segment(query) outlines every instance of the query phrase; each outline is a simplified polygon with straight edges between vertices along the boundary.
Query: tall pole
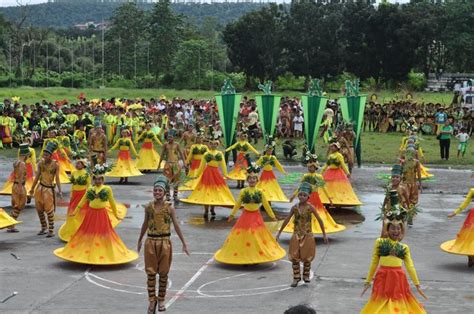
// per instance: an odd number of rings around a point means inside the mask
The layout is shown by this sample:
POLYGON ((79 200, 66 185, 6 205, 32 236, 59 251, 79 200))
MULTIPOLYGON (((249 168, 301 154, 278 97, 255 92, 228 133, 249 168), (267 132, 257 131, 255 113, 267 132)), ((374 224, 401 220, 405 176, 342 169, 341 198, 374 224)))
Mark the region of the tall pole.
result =
POLYGON ((49 59, 48 42, 46 42, 46 71, 47 69, 46 74, 46 84, 47 86, 45 87, 49 87, 49 62, 48 58, 49 59))
POLYGON ((136 51, 137 47, 137 43, 135 40, 134 51, 134 79, 136 84, 137 70, 137 55, 136 51))
MULTIPOLYGON (((36 69, 36 48, 35 41, 33 41, 33 73, 35 73, 36 69)), ((34 87, 36 87, 36 81, 37 80, 33 79, 34 83, 34 87)))
POLYGON ((150 46, 150 42, 147 42, 147 75, 151 74, 150 73, 150 67, 149 58, 150 54, 149 52, 150 46))
POLYGON ((71 84, 71 88, 74 88, 74 40, 73 39, 71 43, 72 45, 71 53, 72 51, 71 63, 71 72, 72 74, 71 79, 72 77, 71 84))
POLYGON ((94 37, 92 40, 92 87, 95 87, 95 39, 94 37))
POLYGON ((11 81, 12 69, 12 43, 10 39, 9 46, 9 69, 10 67, 9 72, 10 72, 9 79, 10 77, 9 82, 10 80, 9 84, 10 89, 11 88, 12 80, 11 81))
POLYGON ((61 73, 61 56, 60 54, 61 50, 61 46, 59 42, 58 47, 58 71, 60 75, 61 73))
POLYGON ((118 67, 119 77, 121 74, 121 37, 119 37, 119 44, 118 42, 119 46, 118 53, 119 54, 118 67))
POLYGON ((104 70, 105 66, 104 61, 104 32, 105 24, 104 26, 104 21, 102 18, 102 86, 105 86, 104 81, 104 70))

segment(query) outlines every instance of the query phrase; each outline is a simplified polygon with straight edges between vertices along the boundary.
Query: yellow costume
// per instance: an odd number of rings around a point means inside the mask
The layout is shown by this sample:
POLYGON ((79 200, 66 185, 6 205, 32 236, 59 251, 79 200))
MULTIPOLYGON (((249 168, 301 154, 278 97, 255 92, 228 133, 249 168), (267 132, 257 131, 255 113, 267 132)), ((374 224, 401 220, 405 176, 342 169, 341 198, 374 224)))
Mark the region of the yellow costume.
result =
POLYGON ((78 263, 97 265, 107 265, 128 263, 138 258, 138 253, 128 249, 114 230, 111 224, 106 207, 109 203, 116 217, 118 215, 112 189, 108 186, 102 185, 90 187, 83 197, 75 210, 76 214, 88 201, 88 208, 83 221, 76 233, 72 237, 70 241, 63 248, 55 249, 54 254, 62 259, 78 263))
POLYGON ((235 202, 234 198, 227 185, 222 175, 219 171, 219 164, 221 167, 225 177, 227 174, 226 166, 222 152, 215 150, 211 150, 203 155, 204 162, 202 162, 197 172, 196 177, 200 177, 198 184, 192 193, 185 199, 180 199, 180 201, 188 203, 204 205, 229 206, 234 206, 235 202))
POLYGON ((237 158, 232 171, 229 172, 228 178, 234 180, 246 180, 246 170, 248 166, 248 163, 245 157, 249 150, 258 156, 259 152, 246 140, 240 140, 225 150, 227 152, 236 149, 238 152, 237 158))
POLYGON ((1 208, 0 209, 0 229, 6 228, 21 223, 21 221, 18 221, 13 218, 1 208))
POLYGON ((411 258, 409 246, 393 240, 389 238, 378 238, 375 243, 371 265, 367 276, 366 283, 370 284, 376 272, 372 293, 369 301, 362 310, 360 314, 395 313, 426 313, 422 306, 416 299, 411 292, 405 272, 401 266, 404 262, 406 269, 415 285, 420 285, 413 262, 411 258))
MULTIPOLYGON (((321 174, 315 173, 307 173, 302 178, 301 182, 307 182, 313 187, 313 191, 310 195, 308 202, 314 207, 324 224, 325 233, 334 233, 343 231, 347 228, 343 225, 337 224, 332 217, 325 207, 320 197, 320 193, 317 191, 322 191, 329 203, 328 194, 325 186, 325 182, 321 174)), ((312 228, 312 232, 315 234, 322 234, 321 228, 316 218, 312 214, 311 224, 312 228)), ((290 221, 283 231, 289 233, 294 233, 294 217, 292 217, 290 221)), ((296 190, 293 195, 295 195, 299 192, 296 190)))
POLYGON ((274 155, 265 154, 258 159, 256 163, 259 166, 263 168, 262 173, 256 187, 262 190, 266 197, 269 202, 289 202, 288 198, 284 194, 279 184, 273 171, 273 167, 276 167, 280 173, 285 174, 286 173, 282 166, 274 155))
POLYGON ((257 264, 275 261, 283 258, 286 254, 285 250, 278 244, 272 234, 266 226, 259 211, 260 205, 262 205, 269 216, 275 220, 275 216, 271 208, 262 191, 254 187, 246 187, 241 190, 237 201, 230 216, 233 217, 243 204, 244 209, 241 215, 229 234, 222 247, 215 253, 214 258, 219 262, 229 264, 257 264))
MULTIPOLYGON (((474 256, 474 207, 469 212, 460 231, 457 233, 456 239, 445 242, 441 245, 441 249, 449 253, 463 255, 474 256)), ((465 200, 454 213, 457 215, 463 211, 471 202, 474 195, 474 188, 471 188, 465 200)))
MULTIPOLYGON (((151 130, 142 132, 140 136, 135 140, 136 145, 138 142, 144 140, 140 150, 139 155, 139 159, 137 163, 136 162, 136 167, 140 170, 157 170, 160 159, 159 155, 154 148, 154 142, 158 145, 162 145, 161 141, 157 137, 151 130)), ((163 161, 161 165, 164 165, 163 161)), ((163 169, 163 166, 159 167, 163 169)))
POLYGON ((111 177, 128 177, 139 176, 144 175, 137 169, 135 161, 131 158, 130 151, 137 157, 137 153, 131 139, 127 137, 121 137, 115 144, 112 148, 110 148, 111 151, 119 148, 118 159, 111 171, 106 174, 106 176, 111 177))
POLYGON ((190 153, 187 154, 186 164, 190 165, 189 171, 187 175, 191 179, 181 186, 179 188, 180 191, 194 190, 196 187, 200 179, 201 178, 196 175, 202 163, 203 156, 208 150, 207 146, 203 144, 193 144, 190 148, 190 153))
MULTIPOLYGON (((71 237, 76 233, 83 221, 87 211, 89 209, 87 205, 84 205, 76 215, 72 216, 72 214, 85 194, 90 184, 90 177, 86 170, 87 169, 74 170, 71 175, 71 183, 72 183, 70 200, 67 212, 67 218, 65 223, 60 228, 58 234, 61 240, 66 242, 70 241, 71 237)), ((115 228, 122 221, 115 217, 112 207, 108 205, 106 207, 112 226, 115 228)), ((127 213, 127 209, 123 204, 117 203, 116 205, 119 218, 123 219, 127 213)))
MULTIPOLYGON (((353 190, 350 182, 347 177, 349 170, 341 153, 337 152, 329 154, 327 161, 322 170, 323 176, 326 183, 326 187, 328 194, 331 198, 334 205, 339 206, 358 206, 362 204, 353 190)), ((324 195, 320 195, 321 199, 324 204, 330 204, 329 199, 324 195)))

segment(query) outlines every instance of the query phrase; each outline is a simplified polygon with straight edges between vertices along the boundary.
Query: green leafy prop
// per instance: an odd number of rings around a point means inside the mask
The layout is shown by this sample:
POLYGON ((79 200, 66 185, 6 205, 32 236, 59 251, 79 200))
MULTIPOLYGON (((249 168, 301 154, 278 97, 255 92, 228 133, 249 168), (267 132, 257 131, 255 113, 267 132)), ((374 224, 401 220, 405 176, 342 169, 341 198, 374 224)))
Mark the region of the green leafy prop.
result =
POLYGON ((266 81, 265 84, 258 84, 258 88, 263 91, 263 95, 256 95, 256 100, 258 111, 260 123, 264 137, 273 136, 274 133, 280 105, 281 96, 272 94, 272 81, 266 81))
POLYGON ((238 114, 240 108, 241 94, 236 94, 235 89, 230 79, 226 79, 221 89, 221 94, 215 96, 218 107, 218 111, 221 127, 223 133, 225 146, 227 147, 231 146, 233 141, 236 130, 236 126, 238 114))
POLYGON ((306 144, 308 148, 311 152, 314 152, 315 144, 317 136, 321 122, 328 98, 321 96, 323 95, 322 90, 320 86, 320 81, 317 79, 312 79, 308 90, 307 95, 302 95, 303 112, 305 121, 304 125, 305 137, 306 144))

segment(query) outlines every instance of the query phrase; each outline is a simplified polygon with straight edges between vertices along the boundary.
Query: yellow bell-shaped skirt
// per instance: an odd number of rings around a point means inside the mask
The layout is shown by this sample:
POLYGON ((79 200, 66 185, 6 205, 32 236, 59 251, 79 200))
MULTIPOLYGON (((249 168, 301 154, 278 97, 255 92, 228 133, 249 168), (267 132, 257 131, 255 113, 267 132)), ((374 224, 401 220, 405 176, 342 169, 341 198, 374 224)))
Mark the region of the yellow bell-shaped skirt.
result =
POLYGON ((18 221, 13 218, 6 212, 5 212, 3 208, 0 208, 0 229, 6 228, 17 224, 21 223, 21 221, 18 221))
POLYGON ((259 180, 256 187, 261 190, 265 195, 267 200, 271 202, 289 202, 288 198, 284 194, 279 184, 273 171, 271 170, 263 170, 259 180))
POLYGON ((474 256, 474 208, 471 209, 466 218, 461 229, 457 235, 456 239, 444 242, 441 246, 441 249, 449 253, 463 255, 474 256))
POLYGON ((135 161, 131 157, 129 150, 120 150, 118 155, 118 159, 110 172, 106 173, 106 177, 128 177, 139 176, 143 175, 137 167, 135 161))

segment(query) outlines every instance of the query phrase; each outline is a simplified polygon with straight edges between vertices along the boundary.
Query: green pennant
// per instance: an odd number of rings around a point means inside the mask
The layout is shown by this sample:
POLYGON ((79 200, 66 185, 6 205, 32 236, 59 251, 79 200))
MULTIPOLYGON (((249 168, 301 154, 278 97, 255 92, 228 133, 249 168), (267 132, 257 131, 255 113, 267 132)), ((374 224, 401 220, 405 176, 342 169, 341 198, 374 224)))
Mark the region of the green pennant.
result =
POLYGON ((354 144, 356 147, 359 141, 361 129, 367 97, 367 95, 359 95, 359 81, 360 80, 356 79, 353 85, 350 81, 345 81, 345 97, 340 97, 338 100, 343 118, 346 122, 350 122, 354 123, 354 130, 356 134, 356 141, 354 144))
POLYGON ((327 99, 326 97, 303 95, 302 98, 304 121, 305 140, 309 150, 313 152, 314 147, 324 111, 326 107, 327 99))
POLYGON ((278 116, 280 105, 281 96, 271 94, 272 85, 272 81, 268 81, 264 84, 259 84, 258 88, 262 90, 265 93, 262 95, 256 95, 256 100, 260 123, 265 138, 269 136, 273 136, 275 129, 276 123, 278 116))
POLYGON ((232 142, 236 129, 238 114, 240 107, 240 103, 242 95, 235 93, 235 89, 229 79, 224 81, 224 85, 221 90, 221 94, 215 96, 218 107, 218 112, 221 126, 225 142, 225 146, 228 147, 232 145, 232 142))

